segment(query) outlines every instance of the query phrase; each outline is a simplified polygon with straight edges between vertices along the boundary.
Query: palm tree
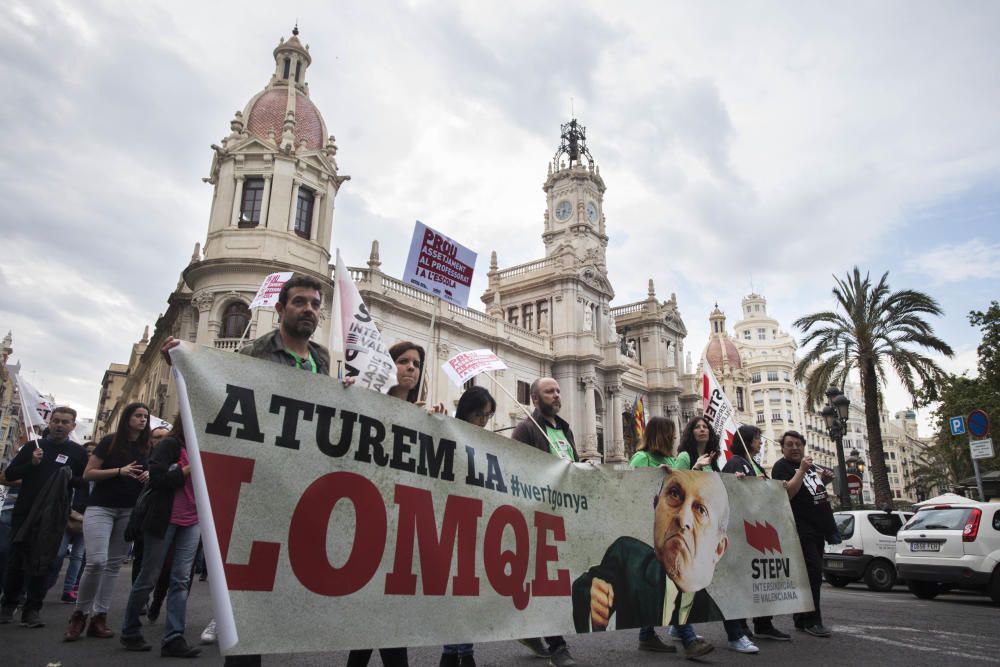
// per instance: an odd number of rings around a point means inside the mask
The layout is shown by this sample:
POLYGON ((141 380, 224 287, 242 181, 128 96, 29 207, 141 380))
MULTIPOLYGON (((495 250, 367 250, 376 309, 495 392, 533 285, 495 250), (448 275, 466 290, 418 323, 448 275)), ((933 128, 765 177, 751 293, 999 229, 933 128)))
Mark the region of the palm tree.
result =
POLYGON ((837 285, 832 290, 838 306, 837 311, 820 312, 800 318, 793 324, 804 332, 801 347, 813 346, 795 367, 796 381, 806 380, 807 406, 818 406, 827 387, 833 383, 843 387, 852 369, 859 373, 865 404, 872 477, 877 507, 884 507, 892 504, 892 494, 885 462, 880 421, 882 403, 881 388, 885 384, 887 367, 891 368, 914 399, 935 400, 937 393, 936 386, 946 377, 941 368, 930 358, 908 348, 912 344, 950 356, 954 353, 949 345, 934 335, 933 329, 921 316, 944 314, 935 299, 918 290, 890 291, 887 271, 874 286, 866 273, 863 277, 858 267, 843 280, 834 276, 837 285))

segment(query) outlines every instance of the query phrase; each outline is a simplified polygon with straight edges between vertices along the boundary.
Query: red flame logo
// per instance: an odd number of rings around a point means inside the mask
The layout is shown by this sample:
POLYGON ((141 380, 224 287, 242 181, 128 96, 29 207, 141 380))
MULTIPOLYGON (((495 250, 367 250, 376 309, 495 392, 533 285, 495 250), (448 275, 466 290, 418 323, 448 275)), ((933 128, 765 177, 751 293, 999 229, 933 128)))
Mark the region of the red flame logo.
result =
POLYGON ((754 524, 744 521, 744 525, 746 540, 749 545, 762 553, 773 552, 781 553, 782 551, 779 538, 776 529, 770 524, 766 522, 762 523, 755 522, 754 524))

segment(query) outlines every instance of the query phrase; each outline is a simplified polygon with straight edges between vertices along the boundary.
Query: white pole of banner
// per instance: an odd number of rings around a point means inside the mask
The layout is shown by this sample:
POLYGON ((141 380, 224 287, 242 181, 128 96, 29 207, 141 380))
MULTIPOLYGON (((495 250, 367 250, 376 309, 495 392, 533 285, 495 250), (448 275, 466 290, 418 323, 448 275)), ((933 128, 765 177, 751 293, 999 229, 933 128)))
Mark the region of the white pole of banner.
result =
POLYGON ((548 435, 547 431, 541 427, 541 425, 534 419, 533 414, 510 393, 499 381, 495 381, 495 385, 512 400, 513 400, 514 404, 521 408, 527 416, 549 442, 554 445, 548 435))
POLYGON ((429 335, 429 343, 426 351, 425 366, 421 375, 421 385, 418 392, 418 400, 424 400, 428 403, 432 405, 436 394, 433 383, 428 381, 428 377, 433 371, 437 364, 437 349, 435 344, 436 332, 436 322, 437 312, 441 302, 440 297, 434 297, 429 335), (430 391, 431 401, 426 401, 427 385, 430 385, 430 391), (431 353, 433 350, 433 358, 431 361, 431 353))

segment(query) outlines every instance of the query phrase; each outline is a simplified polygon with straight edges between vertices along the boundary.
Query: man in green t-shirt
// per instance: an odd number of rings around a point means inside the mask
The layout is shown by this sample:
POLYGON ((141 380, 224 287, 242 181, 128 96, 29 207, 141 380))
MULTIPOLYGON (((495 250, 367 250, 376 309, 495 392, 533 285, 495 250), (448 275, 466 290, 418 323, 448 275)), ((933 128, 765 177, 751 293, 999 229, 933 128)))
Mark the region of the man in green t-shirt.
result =
MULTIPOLYGON (((532 446, 559 457, 568 462, 574 462, 578 460, 572 431, 568 423, 557 415, 561 407, 560 388, 558 382, 552 378, 540 378, 532 383, 530 390, 531 399, 535 409, 531 419, 525 419, 519 423, 512 433, 512 439, 532 446)), ((577 664, 570 655, 563 636, 550 636, 544 638, 545 642, 540 638, 521 639, 521 643, 528 647, 536 656, 549 658, 549 667, 570 667, 577 664)))

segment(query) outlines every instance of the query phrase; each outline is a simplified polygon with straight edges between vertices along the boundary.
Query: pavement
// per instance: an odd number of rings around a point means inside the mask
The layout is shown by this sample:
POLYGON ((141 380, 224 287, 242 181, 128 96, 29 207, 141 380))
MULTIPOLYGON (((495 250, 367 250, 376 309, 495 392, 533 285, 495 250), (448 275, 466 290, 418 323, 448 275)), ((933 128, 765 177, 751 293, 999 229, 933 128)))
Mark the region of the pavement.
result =
MULTIPOLYGON (((792 630, 791 617, 776 617, 776 626, 794 634, 791 642, 760 641, 760 654, 744 655, 727 650, 722 623, 698 625, 696 629, 717 647, 715 651, 699 661, 685 661, 678 655, 641 652, 636 649, 638 632, 632 630, 567 637, 571 652, 581 666, 683 664, 801 666, 832 664, 873 665, 880 667, 940 667, 946 665, 1000 665, 1000 608, 983 595, 949 593, 932 600, 919 600, 901 586, 888 593, 873 593, 860 584, 837 590, 824 584, 822 602, 825 623, 835 632, 831 639, 815 638, 792 630)), ((60 641, 73 606, 58 603, 55 587, 41 612, 47 627, 31 630, 15 624, 0 626, 0 667, 93 666, 109 667, 177 664, 179 660, 160 658, 157 647, 163 632, 163 617, 145 631, 146 639, 155 646, 149 654, 124 652, 117 639, 84 638, 72 644, 60 641)), ((530 655, 526 649, 512 640, 477 644, 474 653, 479 666, 545 667, 546 662, 530 655)), ((187 639, 194 644, 211 616, 208 584, 195 580, 189 600, 187 639)), ((346 664, 346 651, 318 654, 264 655, 263 667, 314 667, 346 664)), ((128 591, 129 567, 121 572, 108 625, 117 632, 128 591)), ((416 667, 434 667, 439 663, 439 646, 410 648, 410 664, 416 667)), ((193 667, 224 663, 216 646, 204 646, 202 655, 193 661, 179 661, 193 667)), ((381 663, 376 655, 370 663, 376 667, 381 663)))

